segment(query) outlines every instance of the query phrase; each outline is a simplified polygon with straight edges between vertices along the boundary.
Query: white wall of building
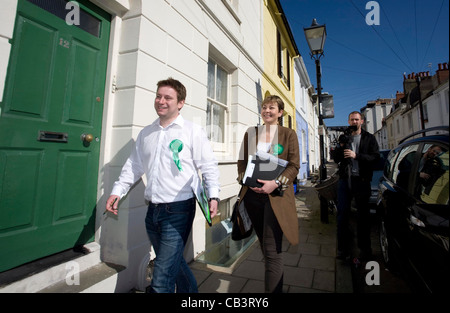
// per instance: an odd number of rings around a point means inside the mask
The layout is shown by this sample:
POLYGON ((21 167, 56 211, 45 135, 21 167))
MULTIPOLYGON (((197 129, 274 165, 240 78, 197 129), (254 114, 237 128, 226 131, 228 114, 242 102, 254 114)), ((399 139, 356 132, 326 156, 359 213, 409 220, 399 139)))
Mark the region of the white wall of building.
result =
MULTIPOLYGON (((248 125, 256 125, 258 118, 258 84, 261 80, 262 66, 262 3, 258 0, 239 1, 238 6, 224 5, 230 2, 221 0, 175 1, 154 0, 150 1, 129 0, 129 10, 120 18, 116 16, 111 36, 114 40, 111 49, 110 75, 117 88, 111 98, 105 122, 105 133, 101 171, 98 207, 102 208, 140 130, 157 118, 153 106, 157 82, 170 76, 181 81, 187 88, 186 104, 181 112, 184 117, 204 126, 206 122, 206 107, 208 60, 210 56, 229 73, 228 123, 226 149, 215 152, 219 161, 221 189, 220 197, 225 204, 228 199, 234 199, 239 189, 236 180, 237 148, 248 125)), ((104 260, 127 266, 129 279, 121 280, 129 287, 142 287, 142 272, 148 261, 149 242, 145 233, 144 220, 146 208, 143 198, 144 182, 137 184, 120 204, 119 219, 109 218, 99 228, 98 237, 102 247, 104 260)), ((185 252, 185 257, 190 260, 205 250, 205 222, 201 213, 197 211, 191 238, 185 252)))
POLYGON ((10 54, 11 46, 9 42, 13 35, 14 25, 17 7, 17 0, 3 0, 0 9, 0 101, 2 101, 5 82, 10 54))
POLYGON ((294 69, 295 99, 297 116, 296 120, 297 126, 297 132, 300 149, 300 169, 297 177, 300 184, 305 183, 309 175, 310 171, 309 165, 310 163, 310 157, 309 146, 315 143, 309 141, 308 113, 313 110, 311 98, 307 89, 311 88, 311 82, 302 57, 300 56, 294 59, 294 69))
MULTIPOLYGON (((403 102, 398 108, 386 117, 385 135, 383 131, 379 132, 378 136, 386 136, 387 138, 387 143, 383 141, 383 146, 389 149, 395 148, 402 139, 408 135, 418 131, 422 129, 421 122, 420 108, 418 104, 411 108, 410 108, 403 102)), ((436 88, 429 97, 423 100, 423 104, 425 120, 425 128, 429 128, 439 126, 449 126, 449 83, 447 81, 436 88)))
MULTIPOLYGON (((187 100, 181 114, 187 119, 204 126, 206 122, 208 59, 212 58, 228 72, 227 132, 225 146, 215 152, 219 162, 221 190, 220 197, 225 204, 236 197, 238 191, 236 162, 241 141, 248 126, 258 124, 258 109, 261 99, 261 80, 263 69, 263 35, 262 0, 233 1, 225 0, 89 0, 112 15, 103 118, 98 186, 96 241, 101 244, 102 260, 126 266, 126 270, 121 273, 116 291, 126 291, 132 288, 143 288, 145 283, 143 271, 148 263, 150 244, 145 231, 144 221, 147 206, 143 199, 144 183, 140 182, 135 185, 126 198, 120 202, 119 218, 102 216, 107 198, 128 156, 140 130, 157 118, 153 106, 157 81, 170 77, 180 80, 187 87, 187 100)), ((0 9, 0 100, 3 92, 11 47, 8 41, 12 37, 18 0, 3 0, 0 9)), ((197 212, 189 245, 184 256, 189 260, 205 250, 205 222, 201 213, 197 212)))
POLYGON ((365 107, 362 112, 365 117, 365 127, 368 132, 374 135, 378 130, 382 128, 382 122, 385 117, 389 114, 393 105, 393 98, 392 101, 389 103, 376 104, 370 107, 365 107))
POLYGON ((448 81, 436 89, 430 97, 426 98, 423 102, 424 107, 427 113, 428 120, 425 124, 426 128, 438 126, 449 125, 449 83, 448 81))
POLYGON ((308 116, 307 123, 308 121, 309 138, 310 162, 309 167, 310 165, 310 171, 313 172, 318 171, 320 164, 320 139, 318 131, 319 124, 318 119, 318 109, 317 103, 312 103, 312 110, 307 114, 308 116))

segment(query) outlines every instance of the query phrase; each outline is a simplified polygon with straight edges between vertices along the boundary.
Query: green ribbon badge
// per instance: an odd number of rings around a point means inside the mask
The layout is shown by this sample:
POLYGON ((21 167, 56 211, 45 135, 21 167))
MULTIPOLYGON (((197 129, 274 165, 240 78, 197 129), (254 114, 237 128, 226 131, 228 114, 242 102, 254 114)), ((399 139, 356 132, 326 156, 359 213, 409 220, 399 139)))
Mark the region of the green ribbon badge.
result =
POLYGON ((273 154, 275 155, 279 155, 283 153, 284 149, 284 147, 280 144, 276 144, 278 145, 274 145, 273 148, 273 154))
POLYGON ((183 148, 183 142, 181 141, 182 140, 176 139, 172 141, 169 146, 170 149, 173 153, 173 159, 179 171, 182 171, 181 163, 179 157, 179 152, 181 152, 183 148))

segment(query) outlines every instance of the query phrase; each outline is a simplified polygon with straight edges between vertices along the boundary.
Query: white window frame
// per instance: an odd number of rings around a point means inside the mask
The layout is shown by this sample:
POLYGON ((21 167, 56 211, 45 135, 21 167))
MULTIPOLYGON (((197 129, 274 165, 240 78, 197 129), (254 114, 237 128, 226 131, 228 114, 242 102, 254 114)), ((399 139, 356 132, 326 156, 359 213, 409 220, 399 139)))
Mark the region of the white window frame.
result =
MULTIPOLYGON (((212 98, 210 98, 207 93, 207 104, 208 106, 208 101, 212 103, 214 108, 214 106, 219 106, 224 109, 224 117, 223 122, 224 124, 222 130, 223 132, 222 137, 224 142, 218 142, 213 140, 213 138, 209 138, 214 151, 219 152, 225 153, 227 150, 228 135, 229 123, 229 113, 231 89, 231 76, 230 72, 215 59, 209 56, 208 65, 211 60, 214 64, 214 72, 215 86, 217 86, 216 82, 217 80, 217 67, 220 67, 223 72, 227 73, 226 98, 226 103, 222 103, 212 98)), ((211 125, 206 125, 205 129, 206 129, 207 134, 211 134, 211 125)), ((213 122, 213 111, 211 111, 210 121, 213 122)), ((214 87, 214 95, 216 95, 216 90, 214 87)), ((208 114, 206 109, 205 114, 208 114)), ((206 120, 208 120, 208 116, 206 120)), ((209 72, 209 65, 208 70, 209 72)))

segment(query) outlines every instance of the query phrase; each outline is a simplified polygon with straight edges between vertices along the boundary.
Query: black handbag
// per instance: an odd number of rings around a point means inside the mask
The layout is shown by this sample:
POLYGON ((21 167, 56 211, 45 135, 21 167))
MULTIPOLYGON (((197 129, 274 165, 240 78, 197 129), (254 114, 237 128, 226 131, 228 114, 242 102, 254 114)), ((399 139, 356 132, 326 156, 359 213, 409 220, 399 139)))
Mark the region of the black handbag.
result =
POLYGON ((232 225, 232 229, 231 236, 232 240, 237 241, 242 240, 249 237, 252 233, 253 229, 253 225, 250 226, 249 230, 245 231, 244 222, 239 212, 239 198, 238 198, 235 203, 233 207, 233 210, 231 218, 232 225))

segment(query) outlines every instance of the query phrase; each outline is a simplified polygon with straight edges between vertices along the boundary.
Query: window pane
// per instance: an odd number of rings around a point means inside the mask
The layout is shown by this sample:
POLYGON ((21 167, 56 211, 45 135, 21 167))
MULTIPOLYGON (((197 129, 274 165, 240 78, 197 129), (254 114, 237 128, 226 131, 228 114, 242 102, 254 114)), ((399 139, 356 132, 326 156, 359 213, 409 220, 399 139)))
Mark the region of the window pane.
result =
POLYGON ((224 138, 223 133, 224 135, 225 115, 225 109, 219 105, 215 104, 213 106, 213 121, 214 126, 212 130, 213 132, 213 137, 215 142, 219 142, 223 143, 224 142, 224 138))
POLYGON ((206 115, 207 113, 206 124, 206 131, 209 139, 214 142, 218 142, 223 143, 224 139, 223 133, 224 135, 225 115, 225 109, 219 105, 212 102, 209 99, 207 102, 207 110, 206 115), (212 118, 212 122, 211 119, 211 110, 213 111, 212 118))
POLYGON ((448 185, 449 181, 448 171, 449 165, 449 153, 445 148, 438 145, 426 145, 424 149, 419 167, 419 171, 415 189, 416 194, 423 202, 431 204, 442 204, 444 205, 448 203, 449 195, 449 189, 448 185))
MULTIPOLYGON (((66 7, 68 0, 28 0, 28 1, 62 19, 65 20, 69 13, 73 12, 74 13, 76 12, 72 4, 66 7)), ((75 24, 74 25, 91 34, 97 37, 100 35, 100 31, 101 21, 96 18, 90 14, 86 12, 80 8, 79 13, 79 25, 75 24)), ((69 19, 71 16, 69 14, 69 19)))
POLYGON ((207 91, 207 96, 210 98, 214 99, 214 97, 215 91, 214 93, 215 87, 215 64, 213 61, 209 60, 208 65, 208 72, 207 91))
POLYGON ((228 74, 224 69, 217 65, 213 60, 209 59, 208 66, 207 106, 207 113, 206 122, 208 138, 213 142, 224 143, 225 119, 227 101, 228 85, 228 74))
POLYGON ((227 102, 227 74, 223 69, 218 66, 217 67, 217 78, 216 83, 217 81, 216 96, 216 100, 221 103, 226 104, 227 102))
POLYGON ((405 148, 400 152, 399 156, 396 161, 392 174, 393 174, 393 181, 397 183, 397 185, 407 190, 408 188, 410 178, 414 178, 411 176, 412 166, 418 149, 418 145, 412 145, 405 148))
POLYGON ((209 139, 211 140, 211 115, 212 105, 211 101, 208 100, 207 102, 206 117, 206 130, 208 138, 209 139))

